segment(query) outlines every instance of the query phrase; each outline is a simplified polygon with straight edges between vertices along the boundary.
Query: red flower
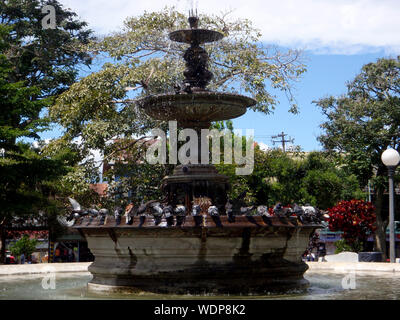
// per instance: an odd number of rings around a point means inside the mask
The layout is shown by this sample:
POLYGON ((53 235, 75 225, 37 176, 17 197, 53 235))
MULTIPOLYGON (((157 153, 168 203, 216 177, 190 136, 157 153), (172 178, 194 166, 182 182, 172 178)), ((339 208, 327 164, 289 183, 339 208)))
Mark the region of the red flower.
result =
POLYGON ((376 219, 375 208, 372 203, 354 199, 349 201, 340 201, 335 207, 328 209, 329 217, 329 229, 332 231, 342 231, 344 239, 351 243, 357 240, 365 241, 370 233, 376 230, 375 223, 376 219))

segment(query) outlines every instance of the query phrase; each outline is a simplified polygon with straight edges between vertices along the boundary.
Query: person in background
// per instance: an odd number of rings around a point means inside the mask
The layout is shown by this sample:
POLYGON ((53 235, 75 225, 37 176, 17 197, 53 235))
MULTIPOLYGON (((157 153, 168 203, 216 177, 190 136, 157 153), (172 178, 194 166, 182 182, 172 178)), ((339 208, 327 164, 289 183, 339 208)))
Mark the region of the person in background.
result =
POLYGON ((64 248, 62 256, 62 262, 67 262, 68 260, 68 250, 65 248, 64 248))
POLYGON ((72 249, 70 247, 68 250, 68 262, 74 262, 74 254, 72 249))
POLYGON ((20 257, 21 263, 21 264, 25 264, 25 255, 22 253, 20 257))
POLYGON ((59 246, 58 245, 55 251, 54 261, 56 262, 60 262, 61 251, 59 246))

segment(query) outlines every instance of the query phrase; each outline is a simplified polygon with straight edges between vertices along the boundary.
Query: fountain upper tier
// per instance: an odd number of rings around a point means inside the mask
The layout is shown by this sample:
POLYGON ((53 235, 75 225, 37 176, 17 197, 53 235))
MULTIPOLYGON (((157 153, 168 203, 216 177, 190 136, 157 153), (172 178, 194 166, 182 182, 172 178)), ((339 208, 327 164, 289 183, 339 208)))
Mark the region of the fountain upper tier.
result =
POLYGON ((158 120, 177 120, 183 127, 208 127, 211 121, 215 121, 226 120, 238 117, 245 113, 247 107, 255 105, 256 101, 248 97, 236 94, 207 91, 206 87, 212 78, 212 74, 207 68, 209 58, 207 52, 199 46, 202 43, 217 41, 223 38, 223 34, 219 32, 205 29, 198 29, 198 17, 192 16, 188 18, 191 29, 172 32, 169 36, 171 40, 190 44, 183 57, 186 62, 186 69, 184 72, 185 79, 183 83, 183 88, 179 87, 175 94, 165 94, 150 96, 140 100, 138 105, 150 116, 158 120))
POLYGON ((195 43, 199 44, 221 40, 224 35, 219 32, 211 30, 203 29, 187 29, 185 30, 180 30, 170 33, 169 38, 174 41, 179 42, 190 44, 195 43))
POLYGON ((138 103, 144 108, 146 113, 153 118, 159 120, 176 120, 182 127, 209 127, 211 121, 215 121, 226 120, 238 117, 244 114, 247 106, 251 106, 255 104, 254 100, 245 96, 234 94, 205 91, 201 91, 188 94, 164 94, 146 97, 138 103))

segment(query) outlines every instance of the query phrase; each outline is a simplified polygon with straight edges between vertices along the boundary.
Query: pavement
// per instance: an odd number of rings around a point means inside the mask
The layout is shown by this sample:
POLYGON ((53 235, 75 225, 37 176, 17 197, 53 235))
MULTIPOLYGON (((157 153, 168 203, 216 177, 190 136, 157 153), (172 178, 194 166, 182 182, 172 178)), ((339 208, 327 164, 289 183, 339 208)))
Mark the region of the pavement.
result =
MULTIPOLYGON (((309 267, 309 271, 314 272, 322 271, 323 272, 346 273, 353 271, 371 273, 397 273, 400 277, 400 263, 388 263, 366 262, 306 262, 309 267)), ((38 274, 50 272, 62 273, 81 272, 88 272, 88 267, 92 262, 79 262, 77 263, 53 263, 49 264, 45 263, 41 264, 36 264, 0 265, 0 276, 20 275, 27 274, 38 274)))
POLYGON ((400 263, 371 262, 306 262, 309 267, 308 271, 316 272, 320 271, 324 272, 347 273, 351 271, 370 273, 397 273, 400 277, 400 263))
POLYGON ((62 273, 81 272, 88 272, 88 266, 93 262, 78 262, 76 263, 55 263, 47 264, 49 263, 31 264, 27 264, 5 265, 0 265, 0 277, 3 276, 17 275, 26 274, 38 274, 50 272, 62 273))

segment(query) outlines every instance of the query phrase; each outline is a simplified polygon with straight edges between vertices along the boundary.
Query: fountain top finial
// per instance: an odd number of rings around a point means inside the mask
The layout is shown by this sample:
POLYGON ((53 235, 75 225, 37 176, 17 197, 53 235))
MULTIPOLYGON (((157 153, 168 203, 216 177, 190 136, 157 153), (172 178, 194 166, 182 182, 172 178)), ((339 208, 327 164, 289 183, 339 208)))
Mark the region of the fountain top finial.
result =
POLYGON ((188 21, 191 29, 198 29, 198 23, 199 19, 197 13, 197 8, 196 10, 196 14, 193 9, 189 11, 189 16, 188 21))

